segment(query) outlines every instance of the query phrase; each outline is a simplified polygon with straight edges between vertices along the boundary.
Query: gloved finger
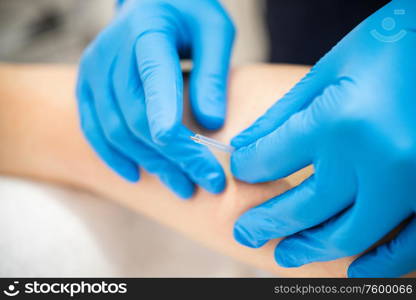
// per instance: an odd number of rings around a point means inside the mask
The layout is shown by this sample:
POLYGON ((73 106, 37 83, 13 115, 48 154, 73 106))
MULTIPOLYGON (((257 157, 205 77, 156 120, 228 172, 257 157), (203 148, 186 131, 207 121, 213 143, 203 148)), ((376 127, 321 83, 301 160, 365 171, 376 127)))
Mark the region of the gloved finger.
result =
POLYGON ((189 179, 211 192, 218 193, 224 189, 225 185, 225 176, 221 166, 210 151, 204 146, 194 143, 189 137, 194 134, 182 125, 179 125, 175 133, 175 137, 168 145, 155 145, 151 138, 147 120, 142 116, 146 116, 146 108, 144 102, 144 94, 143 87, 136 80, 138 73, 137 69, 129 67, 136 58, 129 54, 129 46, 123 48, 114 72, 113 83, 116 96, 124 117, 131 132, 138 138, 171 162, 186 174, 189 179))
POLYGON ((144 168, 148 172, 157 176, 160 180, 165 185, 178 196, 184 199, 190 198, 193 194, 195 189, 194 185, 182 170, 178 168, 175 164, 168 160, 163 157, 155 151, 143 144, 140 144, 140 146, 135 148, 138 153, 140 166, 144 168))
POLYGON ((355 192, 355 181, 352 172, 344 172, 344 176, 336 176, 340 174, 328 174, 322 175, 318 169, 317 174, 309 178, 299 185, 283 194, 276 197, 244 213, 237 221, 234 227, 234 236, 240 243, 249 247, 256 248, 260 247, 270 240, 287 236, 312 227, 322 223, 346 208, 353 200, 353 196, 355 192))
POLYGON ((256 140, 269 134, 280 126, 290 118, 294 114, 306 108, 310 102, 321 94, 322 94, 326 86, 329 85, 331 79, 330 74, 332 73, 327 71, 329 64, 321 64, 313 67, 311 71, 286 94, 278 101, 273 106, 269 108, 267 112, 259 118, 249 127, 240 133, 231 140, 231 145, 238 148, 248 145, 256 141, 256 140))
MULTIPOLYGON (((162 182, 179 196, 185 199, 191 197, 194 191, 194 185, 190 180, 178 166, 158 153, 153 147, 149 134, 147 139, 143 139, 135 133, 142 131, 149 131, 146 116, 144 101, 144 94, 136 66, 133 46, 126 45, 121 50, 120 55, 114 68, 114 72, 112 76, 112 85, 116 101, 110 101, 104 109, 107 113, 108 119, 118 119, 121 136, 115 138, 114 142, 129 155, 133 155, 135 159, 145 170, 158 176, 162 182), (108 112, 116 114, 109 117, 108 112)), ((111 137, 110 129, 107 136, 111 137)))
POLYGON ((183 95, 183 82, 178 53, 175 42, 167 32, 155 31, 149 31, 140 35, 137 40, 135 48, 139 73, 144 89, 147 114, 151 135, 154 141, 161 144, 167 143, 170 137, 175 134, 176 127, 180 125, 182 119, 183 103, 182 99, 183 95))
POLYGON ((220 128, 224 122, 226 111, 226 96, 227 82, 230 60, 235 32, 233 24, 227 17, 219 18, 217 11, 213 16, 207 15, 204 20, 198 20, 198 24, 195 29, 193 48, 193 68, 190 81, 190 96, 193 112, 198 122, 205 127, 212 130, 220 128))
POLYGON ((308 165, 312 162, 313 152, 313 134, 314 130, 310 123, 310 117, 308 111, 302 111, 295 114, 286 122, 276 130, 259 139, 254 143, 237 149, 231 156, 231 170, 234 176, 239 179, 251 183, 255 183, 275 180, 286 176, 308 165))
POLYGON ((416 218, 413 218, 409 224, 391 241, 378 247, 370 252, 356 259, 350 266, 348 270, 348 277, 399 277, 416 270, 416 218))
POLYGON ((78 106, 80 118, 81 128, 86 138, 101 159, 113 170, 122 177, 129 181, 134 182, 138 181, 139 177, 139 171, 135 163, 129 159, 124 155, 109 145, 106 140, 96 113, 91 92, 86 82, 80 79, 77 86, 77 90, 78 106))
POLYGON ((171 163, 160 159, 161 157, 152 153, 130 132, 123 119, 120 110, 115 101, 113 91, 111 90, 112 84, 110 76, 103 74, 97 74, 94 80, 95 88, 94 96, 97 100, 95 102, 95 108, 103 131, 108 143, 114 148, 140 165, 144 164, 149 171, 158 175, 170 187, 174 187, 174 192, 184 198, 189 198, 193 192, 193 186, 186 176, 171 163))
POLYGON ((364 251, 378 241, 397 226, 400 222, 408 216, 407 211, 400 207, 391 207, 380 205, 376 202, 383 200, 382 195, 377 195, 373 200, 363 195, 359 195, 354 206, 345 212, 318 227, 304 231, 289 237, 281 241, 277 246, 275 250, 275 258, 279 265, 286 267, 298 267, 302 265, 314 262, 327 261, 337 259, 343 257, 356 255, 364 251), (396 213, 390 213, 396 209, 396 213))
POLYGON ((334 105, 344 100, 348 90, 351 86, 351 81, 347 79, 341 78, 338 81, 326 87, 324 91, 317 97, 313 101, 308 107, 294 114, 286 121, 276 129, 267 135, 260 138, 251 144, 239 148, 232 154, 231 161, 231 169, 233 173, 238 179, 252 183, 275 180, 287 176, 311 163, 321 136, 325 131, 320 130, 326 123, 331 122, 335 117, 331 110, 334 105))

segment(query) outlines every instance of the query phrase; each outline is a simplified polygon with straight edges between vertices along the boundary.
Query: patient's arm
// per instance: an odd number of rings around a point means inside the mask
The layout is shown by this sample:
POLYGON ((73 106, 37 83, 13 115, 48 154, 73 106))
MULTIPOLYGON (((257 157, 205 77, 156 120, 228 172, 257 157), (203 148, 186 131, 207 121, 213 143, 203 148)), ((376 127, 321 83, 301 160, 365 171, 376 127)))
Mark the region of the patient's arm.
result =
MULTIPOLYGON (((325 263, 317 263, 294 269, 285 269, 277 266, 273 258, 273 252, 276 241, 271 242, 262 248, 255 250, 238 245, 233 239, 232 232, 233 223, 243 211, 283 192, 306 178, 311 170, 304 170, 286 179, 273 183, 249 185, 236 181, 228 175, 228 186, 223 194, 215 196, 199 190, 191 200, 187 201, 180 200, 158 182, 156 178, 143 172, 138 184, 127 183, 112 172, 99 160, 85 141, 78 126, 76 103, 73 95, 75 75, 75 68, 68 66, 16 66, 0 65, 0 172, 70 185, 91 190, 169 226, 210 247, 259 268, 273 272, 280 276, 345 276, 347 267, 352 258, 325 263)), ((229 99, 229 114, 225 128, 211 136, 226 142, 240 130, 246 127, 301 77, 308 70, 303 67, 258 65, 236 69, 231 73, 229 99)), ((226 157, 220 157, 227 171, 226 157)))

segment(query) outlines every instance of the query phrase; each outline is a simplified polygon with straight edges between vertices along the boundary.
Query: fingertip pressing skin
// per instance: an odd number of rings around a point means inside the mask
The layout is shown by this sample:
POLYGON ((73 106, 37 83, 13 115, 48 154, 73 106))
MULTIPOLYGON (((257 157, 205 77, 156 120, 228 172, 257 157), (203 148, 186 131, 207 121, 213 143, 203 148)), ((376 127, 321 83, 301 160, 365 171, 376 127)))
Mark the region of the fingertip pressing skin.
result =
POLYGON ((149 127, 152 140, 157 144, 161 146, 165 146, 171 144, 169 143, 174 143, 177 136, 177 130, 178 124, 174 125, 164 126, 160 124, 156 125, 158 126, 153 126, 149 123, 149 127))
POLYGON ((354 261, 349 267, 347 271, 347 274, 348 278, 374 278, 375 276, 371 274, 368 273, 368 270, 360 268, 360 266, 352 266, 354 265, 354 261))
POLYGON ((209 130, 218 130, 222 128, 224 124, 225 120, 225 116, 216 116, 204 114, 198 114, 197 117, 198 122, 205 128, 209 130))
MULTIPOLYGON (((233 225, 235 220, 243 212, 297 185, 311 175, 311 169, 280 181, 264 184, 250 185, 231 179, 225 193, 219 197, 203 192, 197 192, 190 202, 185 203, 180 201, 144 170, 138 185, 128 184, 107 170, 86 145, 83 141, 78 128, 75 110, 75 100, 71 98, 72 76, 60 75, 48 66, 39 69, 46 69, 46 77, 36 71, 33 75, 23 68, 23 85, 20 76, 2 72, 2 79, 8 82, 1 86, 3 105, 9 109, 4 109, 0 119, 3 125, 1 129, 5 142, 2 148, 1 165, 3 174, 17 174, 64 183, 90 190, 131 208, 136 212, 153 218, 203 243, 244 262, 282 277, 345 277, 347 268, 353 257, 322 263, 317 263, 297 268, 281 268, 273 260, 276 241, 271 241, 260 249, 254 250, 239 246, 232 239, 233 225), (51 84, 49 93, 44 93, 42 87, 51 84), (24 126, 8 126, 17 120, 24 126), (25 141, 34 146, 32 150, 25 141)), ((233 78, 233 85, 237 92, 231 96, 232 115, 224 130, 209 136, 221 140, 227 140, 232 133, 247 124, 247 118, 253 118, 264 110, 264 102, 271 104, 276 95, 276 77, 280 83, 290 75, 291 66, 270 66, 266 68, 259 66, 257 71, 244 72, 249 79, 256 78, 259 85, 247 87, 244 80, 233 78), (248 109, 251 98, 246 93, 253 89, 261 100, 258 106, 248 109), (270 80, 264 80, 264 73, 270 74, 270 80), (264 90, 270 90, 265 96, 264 90)), ((412 254, 416 252, 414 247, 400 253, 396 256, 404 259, 406 269, 411 268, 412 254)), ((372 268, 376 266, 392 270, 397 274, 404 267, 401 263, 394 263, 395 267, 401 265, 400 270, 396 268, 392 269, 385 263, 390 260, 382 259, 367 266, 372 268)), ((307 69, 303 67, 295 78, 299 78, 307 69)), ((376 276, 379 268, 370 270, 376 276)), ((413 240, 414 234, 410 234, 409 241, 413 240)), ((175 174, 168 179, 175 181, 175 174)), ((406 249, 399 242, 400 249, 406 249)), ((62 66, 51 68, 60 70, 62 66)), ((383 275, 394 274, 390 271, 383 275)))
POLYGON ((118 169, 121 175, 128 181, 132 183, 136 183, 139 182, 140 178, 140 172, 135 168, 123 168, 128 170, 122 170, 118 169))

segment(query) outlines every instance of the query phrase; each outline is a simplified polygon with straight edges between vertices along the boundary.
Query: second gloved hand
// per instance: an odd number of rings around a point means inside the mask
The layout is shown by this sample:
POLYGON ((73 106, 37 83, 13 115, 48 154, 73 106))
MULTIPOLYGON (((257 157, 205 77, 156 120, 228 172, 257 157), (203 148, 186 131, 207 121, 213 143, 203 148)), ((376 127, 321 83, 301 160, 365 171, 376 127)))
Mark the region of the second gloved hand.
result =
POLYGON ((139 178, 138 166, 158 175, 163 182, 179 195, 186 198, 192 194, 194 182, 212 193, 221 192, 225 185, 225 177, 222 168, 211 153, 203 146, 195 144, 188 138, 194 134, 182 125, 183 83, 179 59, 181 55, 191 57, 194 63, 190 83, 190 96, 192 109, 197 120, 204 126, 210 129, 217 129, 224 123, 226 83, 234 32, 232 23, 217 0, 128 0, 122 5, 115 19, 96 39, 85 51, 80 66, 77 93, 82 129, 89 142, 103 160, 121 176, 131 181, 135 181, 139 178))
POLYGON ((287 176, 313 163, 315 173, 300 185, 243 214, 236 223, 234 232, 237 240, 248 247, 260 247, 272 239, 286 237, 276 248, 275 256, 278 263, 287 267, 295 267, 314 262, 331 260, 364 252, 404 221, 411 219, 393 240, 376 248, 355 261, 349 268, 349 276, 401 276, 416 269, 416 220, 414 216, 416 209, 416 86, 415 82, 416 66, 416 0, 398 0, 392 2, 371 16, 349 34, 316 65, 306 77, 250 127, 231 142, 238 149, 232 156, 232 171, 237 178, 251 183, 275 180, 287 176))

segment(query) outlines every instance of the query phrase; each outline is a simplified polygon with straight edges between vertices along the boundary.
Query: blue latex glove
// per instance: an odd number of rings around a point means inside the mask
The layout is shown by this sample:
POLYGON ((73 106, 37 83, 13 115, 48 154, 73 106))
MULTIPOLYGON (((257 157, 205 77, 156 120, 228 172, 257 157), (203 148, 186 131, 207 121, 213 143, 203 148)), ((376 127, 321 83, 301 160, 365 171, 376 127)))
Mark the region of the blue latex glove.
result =
POLYGON ((416 269, 416 222, 414 216, 416 203, 416 0, 398 0, 393 1, 371 16, 351 32, 315 66, 307 76, 251 126, 233 139, 232 145, 239 149, 232 155, 231 167, 234 175, 241 180, 252 183, 270 181, 285 177, 312 163, 315 171, 311 177, 298 186, 243 214, 235 224, 234 235, 239 242, 250 247, 260 247, 271 239, 290 236, 280 242, 275 251, 275 258, 281 266, 294 267, 313 262, 332 260, 361 253, 377 242, 407 218, 411 218, 411 223, 406 226, 393 241, 378 247, 355 261, 349 268, 349 276, 398 276, 416 269))
POLYGON ((225 185, 225 177, 221 167, 214 157, 204 146, 195 144, 189 137, 194 134, 182 125, 183 82, 179 59, 181 55, 191 55, 194 65, 190 82, 190 95, 192 107, 197 120, 208 129, 217 129, 223 124, 225 113, 225 95, 227 75, 234 34, 234 26, 217 0, 131 0, 124 1, 115 19, 96 39, 85 51, 80 66, 77 92, 82 129, 89 142, 103 160, 115 171, 123 177, 133 182, 139 179, 138 166, 158 175, 163 182, 180 196, 186 198, 192 195, 195 183, 214 193, 222 192, 225 185))

